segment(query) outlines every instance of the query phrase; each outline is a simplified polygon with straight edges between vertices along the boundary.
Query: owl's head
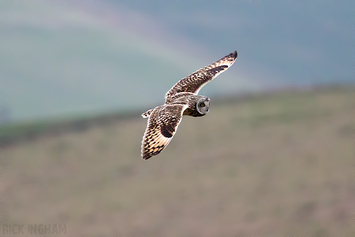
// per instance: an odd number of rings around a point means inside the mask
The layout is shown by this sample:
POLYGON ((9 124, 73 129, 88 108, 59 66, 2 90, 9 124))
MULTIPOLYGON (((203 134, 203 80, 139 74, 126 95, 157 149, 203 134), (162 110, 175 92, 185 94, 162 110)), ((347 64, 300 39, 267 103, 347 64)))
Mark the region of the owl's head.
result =
POLYGON ((197 111, 202 115, 204 115, 208 113, 210 104, 210 99, 208 97, 204 97, 202 98, 201 98, 197 101, 196 106, 197 111))

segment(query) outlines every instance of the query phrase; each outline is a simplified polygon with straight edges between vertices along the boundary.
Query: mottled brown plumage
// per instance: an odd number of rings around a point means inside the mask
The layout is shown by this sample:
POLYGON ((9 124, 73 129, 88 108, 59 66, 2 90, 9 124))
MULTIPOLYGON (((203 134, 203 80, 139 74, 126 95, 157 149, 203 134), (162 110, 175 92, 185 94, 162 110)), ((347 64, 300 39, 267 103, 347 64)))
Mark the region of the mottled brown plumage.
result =
POLYGON ((165 95, 165 104, 149 110, 142 114, 142 117, 148 118, 147 125, 142 141, 141 152, 142 159, 148 159, 153 156, 158 154, 169 144, 175 133, 181 121, 183 115, 187 115, 197 117, 203 116, 208 113, 210 99, 207 97, 197 95, 200 89, 208 82, 212 80, 221 73, 229 68, 235 61, 237 57, 237 52, 235 51, 210 65, 200 69, 176 83, 165 95))
POLYGON ((168 145, 172 138, 182 118, 182 114, 185 109, 187 105, 170 104, 159 106, 153 109, 148 119, 147 127, 145 133, 142 143, 142 158, 147 159, 154 155, 159 153, 168 145))
POLYGON ((230 67, 235 61, 237 57, 237 53, 236 51, 224 57, 212 64, 207 66, 200 69, 176 83, 166 94, 165 98, 167 102, 174 94, 181 92, 189 92, 193 93, 197 95, 200 89, 208 82, 212 80, 216 77, 221 73, 230 67))

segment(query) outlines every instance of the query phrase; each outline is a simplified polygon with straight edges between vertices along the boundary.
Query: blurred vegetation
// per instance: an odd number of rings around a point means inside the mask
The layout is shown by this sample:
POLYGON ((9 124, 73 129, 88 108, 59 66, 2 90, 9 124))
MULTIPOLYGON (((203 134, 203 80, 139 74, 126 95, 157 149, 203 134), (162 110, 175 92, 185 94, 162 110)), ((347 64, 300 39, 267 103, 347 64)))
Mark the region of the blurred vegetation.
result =
POLYGON ((109 113, 97 115, 92 115, 88 114, 61 118, 33 121, 18 123, 11 123, 0 126, 0 147, 5 146, 17 144, 23 142, 30 141, 36 139, 40 137, 47 136, 57 135, 68 132, 78 132, 83 131, 91 127, 115 122, 119 120, 129 119, 133 117, 138 115, 138 113, 130 110, 126 110, 118 113, 109 113))
POLYGON ((2 128, 2 134, 21 136, 20 131, 36 131, 40 135, 2 146, 0 150, 2 172, 2 223, 11 224, 66 224, 67 236, 355 236, 355 149, 354 145, 355 131, 355 87, 337 87, 313 90, 289 91, 242 97, 212 98, 210 114, 202 118, 184 117, 172 142, 161 154, 144 162, 140 157, 140 143, 147 122, 137 114, 123 118, 113 114, 111 119, 89 119, 84 129, 72 129, 77 121, 53 125, 41 124, 2 128), (50 132, 54 127, 63 132, 54 133, 50 132))

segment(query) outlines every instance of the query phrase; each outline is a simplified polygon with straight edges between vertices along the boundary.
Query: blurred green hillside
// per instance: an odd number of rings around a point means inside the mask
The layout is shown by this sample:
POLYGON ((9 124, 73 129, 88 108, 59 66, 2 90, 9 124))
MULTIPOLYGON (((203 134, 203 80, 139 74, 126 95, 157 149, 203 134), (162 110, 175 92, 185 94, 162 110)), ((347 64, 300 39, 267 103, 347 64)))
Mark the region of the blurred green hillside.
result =
MULTIPOLYGON (((202 118, 185 117, 171 143, 161 154, 146 161, 140 159, 140 143, 147 121, 137 116, 122 119, 118 118, 99 125, 88 126, 84 129, 47 134, 25 142, 0 148, 1 164, 1 224, 24 224, 26 234, 28 224, 62 224, 66 226, 66 236, 350 236, 355 236, 355 149, 354 145, 355 129, 355 87, 299 91, 289 91, 245 97, 244 99, 226 98, 212 101, 210 113, 202 118)), ((1 236, 13 236, 0 229, 1 236)))

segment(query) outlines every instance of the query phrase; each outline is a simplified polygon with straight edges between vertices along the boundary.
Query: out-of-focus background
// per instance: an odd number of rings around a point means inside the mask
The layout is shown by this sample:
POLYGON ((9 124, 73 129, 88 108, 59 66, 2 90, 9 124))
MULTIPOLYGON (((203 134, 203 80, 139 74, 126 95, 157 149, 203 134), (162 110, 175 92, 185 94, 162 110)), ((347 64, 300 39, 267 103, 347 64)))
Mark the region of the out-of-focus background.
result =
POLYGON ((217 1, 135 1, 12 1, 0 2, 0 132, 1 236, 27 235, 106 236, 355 236, 355 28, 354 1, 217 1), (178 80, 234 51, 238 50, 238 59, 232 67, 199 92, 212 100, 209 114, 202 118, 185 117, 171 143, 161 154, 144 162, 140 157, 140 143, 147 121, 139 116, 144 111, 164 102, 164 95, 178 80))

